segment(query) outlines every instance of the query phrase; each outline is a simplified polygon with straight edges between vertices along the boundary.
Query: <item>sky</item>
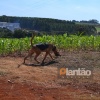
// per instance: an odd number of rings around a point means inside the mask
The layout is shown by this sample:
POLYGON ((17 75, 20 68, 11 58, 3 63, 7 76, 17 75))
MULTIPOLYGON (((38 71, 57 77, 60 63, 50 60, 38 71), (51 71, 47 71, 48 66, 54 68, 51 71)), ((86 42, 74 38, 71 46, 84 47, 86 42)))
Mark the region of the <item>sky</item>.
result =
POLYGON ((51 18, 65 20, 76 20, 78 21, 85 20, 89 21, 87 20, 95 19, 99 21, 100 23, 100 0, 0 0, 0 16, 4 15, 9 16, 27 17, 32 17, 47 18, 51 18))

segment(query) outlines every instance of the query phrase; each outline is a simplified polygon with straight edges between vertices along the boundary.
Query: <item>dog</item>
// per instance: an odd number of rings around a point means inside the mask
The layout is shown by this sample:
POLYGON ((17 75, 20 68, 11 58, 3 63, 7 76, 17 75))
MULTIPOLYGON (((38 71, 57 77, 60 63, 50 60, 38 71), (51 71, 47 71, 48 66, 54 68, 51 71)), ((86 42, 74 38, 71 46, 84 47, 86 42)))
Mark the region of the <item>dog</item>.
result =
POLYGON ((51 54, 50 53, 52 50, 56 57, 57 56, 61 56, 57 50, 56 46, 52 45, 53 44, 43 43, 33 45, 32 41, 34 38, 36 34, 37 33, 33 34, 32 33, 31 44, 31 48, 28 53, 28 54, 24 59, 23 65, 24 63, 25 65, 25 60, 29 57, 31 57, 35 52, 36 54, 34 58, 34 59, 37 63, 41 63, 37 60, 37 57, 42 53, 40 52, 45 52, 45 55, 43 59, 41 64, 44 64, 44 62, 48 54, 50 56, 53 61, 53 58, 51 54))

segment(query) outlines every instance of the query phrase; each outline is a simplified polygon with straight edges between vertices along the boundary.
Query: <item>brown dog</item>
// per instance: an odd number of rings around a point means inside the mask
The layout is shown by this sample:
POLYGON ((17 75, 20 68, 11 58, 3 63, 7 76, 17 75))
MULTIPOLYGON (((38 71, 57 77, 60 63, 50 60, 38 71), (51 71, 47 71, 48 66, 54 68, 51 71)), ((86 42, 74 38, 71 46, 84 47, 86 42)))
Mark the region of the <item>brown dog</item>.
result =
POLYGON ((39 63, 40 63, 37 59, 37 58, 41 53, 42 52, 46 52, 46 53, 43 60, 42 59, 42 63, 43 65, 45 58, 46 60, 47 55, 49 55, 53 61, 53 58, 50 53, 52 50, 54 52, 55 56, 60 56, 59 52, 57 51, 56 46, 55 46, 51 44, 43 43, 45 44, 39 44, 33 45, 32 41, 35 36, 35 34, 33 35, 32 33, 31 44, 31 49, 30 49, 28 54, 24 59, 24 64, 25 62, 25 61, 27 58, 32 56, 34 52, 35 53, 36 53, 35 57, 34 58, 35 61, 39 63))

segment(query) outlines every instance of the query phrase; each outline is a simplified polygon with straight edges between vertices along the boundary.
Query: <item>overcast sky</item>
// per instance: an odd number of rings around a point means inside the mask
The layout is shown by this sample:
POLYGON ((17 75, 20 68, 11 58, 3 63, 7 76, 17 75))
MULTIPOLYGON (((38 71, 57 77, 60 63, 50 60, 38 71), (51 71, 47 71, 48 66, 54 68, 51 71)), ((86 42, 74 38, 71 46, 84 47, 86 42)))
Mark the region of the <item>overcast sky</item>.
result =
POLYGON ((95 19, 99 21, 100 23, 100 0, 0 0, 0 16, 4 15, 11 16, 28 17, 33 17, 52 18, 66 20, 78 20, 76 21, 84 20, 88 20, 95 19))

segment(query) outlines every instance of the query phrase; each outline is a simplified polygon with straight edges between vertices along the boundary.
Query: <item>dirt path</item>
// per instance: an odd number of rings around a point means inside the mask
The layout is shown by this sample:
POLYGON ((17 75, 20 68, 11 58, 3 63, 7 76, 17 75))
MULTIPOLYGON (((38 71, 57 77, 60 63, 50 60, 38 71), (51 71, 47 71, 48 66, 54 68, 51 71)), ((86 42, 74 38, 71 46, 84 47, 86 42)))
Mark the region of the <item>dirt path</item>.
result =
MULTIPOLYGON (((44 66, 42 66, 38 64, 33 60, 31 61, 29 58, 26 62, 27 64, 25 65, 21 65, 18 69, 18 65, 22 63, 23 61, 23 57, 9 57, 11 56, 5 57, 0 57, 0 100, 100 100, 100 56, 100 52, 72 52, 60 51, 62 56, 58 58, 57 57, 54 61, 50 61, 50 58, 48 57, 44 66), (93 71, 93 75, 92 79, 89 80, 85 79, 80 80, 78 79, 68 80, 70 79, 59 79, 58 76, 58 68, 65 65, 68 66, 89 66, 93 65, 94 67, 93 71)), ((38 59, 40 62, 43 57, 43 55, 41 55, 38 59)))

